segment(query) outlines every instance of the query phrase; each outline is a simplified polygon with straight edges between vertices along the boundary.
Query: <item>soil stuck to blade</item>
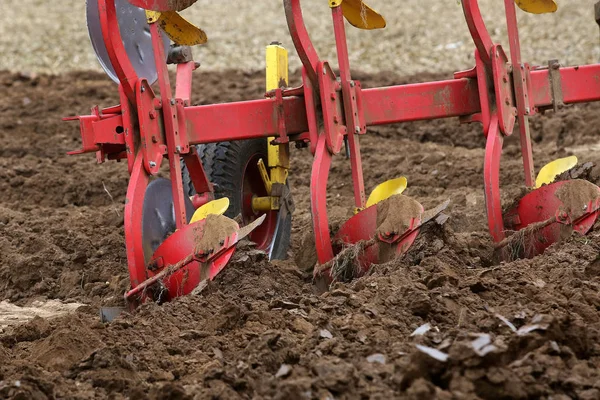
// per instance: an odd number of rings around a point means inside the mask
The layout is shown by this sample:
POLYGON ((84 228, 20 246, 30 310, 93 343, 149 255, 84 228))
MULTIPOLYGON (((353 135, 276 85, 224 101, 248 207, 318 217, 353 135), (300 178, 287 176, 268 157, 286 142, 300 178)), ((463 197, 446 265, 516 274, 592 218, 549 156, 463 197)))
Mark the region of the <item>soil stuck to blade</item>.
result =
POLYGON ((206 218, 202 238, 197 242, 196 249, 205 252, 211 252, 221 247, 226 239, 239 229, 238 224, 233 220, 223 215, 213 214, 209 214, 206 218))
POLYGON ((402 233, 409 229, 413 219, 420 220, 424 211, 423 206, 418 202, 410 197, 400 194, 389 197, 377 204, 377 229, 376 233, 385 236, 389 236, 402 233))
POLYGON ((595 200, 600 197, 600 188, 594 184, 586 180, 578 179, 570 180, 556 191, 555 195, 562 203, 561 210, 569 214, 573 220, 582 216, 590 202, 595 200))
MULTIPOLYGON (((110 105, 119 103, 117 87, 102 74, 83 73, 30 77, 0 72, 0 299, 25 307, 42 298, 87 304, 73 313, 53 319, 34 318, 24 324, 0 329, 0 398, 231 399, 265 398, 502 399, 600 399, 600 233, 597 228, 584 238, 574 234, 532 259, 493 264, 485 211, 482 179, 485 140, 478 124, 461 125, 454 119, 374 127, 361 140, 366 191, 395 176, 408 176, 410 194, 428 210, 450 198, 445 225, 426 224, 405 256, 375 267, 366 275, 347 284, 337 283, 323 295, 313 293, 312 274, 305 274, 294 261, 268 262, 264 253, 247 246, 238 249, 225 269, 197 296, 188 296, 163 305, 146 304, 133 314, 124 313, 110 324, 100 324, 97 309, 102 305, 122 305, 123 294, 129 285, 122 216, 128 177, 126 163, 97 164, 93 154, 68 157, 65 153, 80 146, 78 124, 62 122, 59 117, 88 111, 93 104, 110 105), (427 323, 431 329, 424 333, 418 329, 427 323)), ((590 104, 531 118, 536 167, 565 155, 569 146, 582 162, 596 159, 600 104, 590 104)), ((194 83, 194 105, 263 98, 264 72, 225 71, 205 74, 194 83)), ((295 256, 311 248, 300 240, 310 228, 310 181, 312 158, 309 151, 292 148, 290 178, 295 205, 291 255, 295 256)), ((345 220, 352 215, 353 197, 351 169, 345 157, 334 157, 327 190, 330 221, 345 220)), ((523 186, 523 169, 518 134, 505 138, 500 176, 504 205, 516 199, 523 186)), ((372 75, 354 74, 367 87, 452 78, 452 73, 404 78, 390 74, 372 75)))

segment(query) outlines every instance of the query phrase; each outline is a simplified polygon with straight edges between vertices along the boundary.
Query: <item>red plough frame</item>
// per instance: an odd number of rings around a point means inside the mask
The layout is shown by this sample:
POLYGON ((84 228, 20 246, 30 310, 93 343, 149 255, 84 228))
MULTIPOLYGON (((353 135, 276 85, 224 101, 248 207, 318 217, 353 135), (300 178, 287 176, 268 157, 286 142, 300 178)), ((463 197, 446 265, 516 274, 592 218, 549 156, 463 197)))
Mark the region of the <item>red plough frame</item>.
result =
POLYGON ((146 81, 137 77, 125 53, 117 25, 114 0, 100 0, 99 4, 104 38, 110 58, 120 80, 121 105, 102 110, 95 108, 91 115, 79 117, 83 147, 75 153, 97 152, 98 160, 126 158, 132 175, 127 197, 125 225, 129 265, 133 288, 148 278, 145 262, 137 256, 140 244, 133 233, 141 229, 139 201, 151 176, 156 174, 164 155, 169 159, 178 230, 186 224, 181 177, 180 154, 186 160, 199 195, 195 206, 211 199, 212 190, 192 145, 244 139, 276 137, 275 143, 306 142, 314 156, 311 179, 311 207, 319 264, 325 263, 333 258, 326 206, 326 189, 332 156, 340 152, 346 137, 349 146, 356 207, 365 207, 365 197, 359 140, 370 126, 458 116, 462 122, 480 122, 487 140, 484 172, 485 196, 489 229, 495 243, 505 238, 499 187, 499 169, 503 139, 512 134, 518 120, 526 187, 534 187, 534 174, 530 136, 527 119, 542 110, 559 108, 563 105, 600 100, 600 64, 561 68, 556 61, 545 67, 532 67, 521 60, 514 0, 505 0, 510 50, 510 61, 501 45, 493 43, 484 23, 476 0, 462 0, 462 6, 475 46, 476 66, 471 70, 456 73, 451 80, 368 89, 362 89, 359 82, 351 78, 343 19, 341 7, 332 8, 332 14, 338 55, 339 77, 335 75, 327 62, 319 59, 305 27, 299 0, 284 0, 287 21, 292 39, 303 65, 303 86, 275 91, 260 100, 198 106, 190 106, 192 62, 178 64, 176 94, 172 95, 157 25, 151 24, 161 97, 156 97, 146 81))

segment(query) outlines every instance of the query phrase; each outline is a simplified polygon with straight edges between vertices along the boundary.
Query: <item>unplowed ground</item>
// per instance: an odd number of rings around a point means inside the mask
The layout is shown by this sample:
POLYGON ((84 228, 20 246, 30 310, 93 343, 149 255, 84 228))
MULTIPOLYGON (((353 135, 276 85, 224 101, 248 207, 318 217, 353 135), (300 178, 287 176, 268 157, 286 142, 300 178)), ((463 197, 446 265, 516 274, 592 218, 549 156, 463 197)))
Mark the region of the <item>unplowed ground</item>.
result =
MULTIPOLYGON (((308 192, 311 160, 308 150, 293 150, 291 181, 296 204, 290 261, 268 263, 262 254, 246 249, 238 252, 233 261, 201 295, 184 297, 166 305, 145 304, 135 315, 124 314, 111 324, 99 323, 98 307, 119 304, 128 282, 123 232, 123 204, 128 178, 125 164, 96 165, 93 156, 65 156, 80 145, 77 124, 59 121, 61 116, 85 113, 94 102, 107 106, 118 102, 116 87, 102 75, 87 72, 50 77, 0 73, 0 298, 23 306, 44 298, 87 304, 74 313, 54 319, 38 319, 0 332, 0 398, 199 398, 324 398, 498 399, 505 398, 600 399, 600 233, 594 232, 585 237, 573 236, 535 259, 500 264, 493 262, 485 217, 482 181, 484 140, 479 125, 459 125, 455 119, 372 129, 362 141, 367 190, 387 179, 403 175, 410 181, 407 193, 428 208, 450 199, 447 224, 426 228, 405 258, 372 268, 372 273, 349 284, 339 284, 321 296, 314 294, 309 275, 292 261, 306 251, 301 242, 310 224, 308 192), (436 349, 449 356, 443 362, 417 349, 417 344, 436 349), (414 330, 429 322, 431 329, 423 335, 413 335, 414 330)), ((559 115, 537 116, 532 122, 537 167, 566 154, 577 154, 582 161, 598 161, 600 109, 596 104, 563 110, 559 115)), ((196 104, 261 97, 263 75, 231 72, 195 76, 196 104)), ((329 207, 334 220, 351 216, 352 192, 349 164, 343 157, 336 157, 330 176, 329 207)), ((506 142, 501 177, 504 204, 510 204, 521 192, 523 178, 517 137, 506 142)), ((367 87, 442 77, 422 76, 405 79, 387 75, 358 75, 367 87)))

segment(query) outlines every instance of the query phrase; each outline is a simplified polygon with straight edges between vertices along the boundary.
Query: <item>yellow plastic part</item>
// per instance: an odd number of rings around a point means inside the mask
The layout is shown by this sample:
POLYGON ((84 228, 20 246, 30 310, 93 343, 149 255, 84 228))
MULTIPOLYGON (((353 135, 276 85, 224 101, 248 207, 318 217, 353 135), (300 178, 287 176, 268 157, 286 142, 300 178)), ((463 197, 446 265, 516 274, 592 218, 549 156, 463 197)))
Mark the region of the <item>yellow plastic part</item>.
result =
MULTIPOLYGON (((272 44, 266 47, 266 91, 288 87, 288 53, 286 49, 279 44, 272 44)), ((287 180, 290 163, 289 158, 289 144, 275 145, 270 144, 275 138, 269 136, 268 143, 269 141, 267 162, 270 173, 270 182, 285 184, 287 180)), ((266 192, 271 193, 270 188, 266 192)))
POLYGON ((555 160, 549 163, 542 167, 536 178, 536 188, 538 188, 545 184, 549 184, 553 182, 556 177, 562 173, 576 166, 578 162, 577 156, 571 156, 555 160))
POLYGON ((226 212, 228 208, 230 203, 228 198, 220 198, 222 199, 213 200, 203 205, 196 210, 193 215, 189 223, 193 223, 205 219, 209 214, 213 214, 222 215, 226 212))
POLYGON ((384 17, 361 0, 329 0, 329 5, 331 9, 341 5, 343 14, 350 24, 356 27, 356 28, 368 30, 379 29, 385 28, 386 24, 384 17))
POLYGON ((519 8, 526 12, 536 14, 551 13, 556 12, 558 8, 556 2, 553 0, 515 0, 515 2, 519 8))
POLYGON ((159 12, 146 10, 146 14, 148 23, 159 23, 160 26, 170 39, 175 43, 179 45, 190 46, 207 43, 207 34, 201 29, 192 24, 182 17, 175 11, 159 12))
POLYGON ((382 183, 375 187, 369 196, 366 203, 366 207, 369 207, 378 203, 394 195, 401 194, 407 187, 407 179, 404 177, 400 177, 395 179, 389 180, 382 183))

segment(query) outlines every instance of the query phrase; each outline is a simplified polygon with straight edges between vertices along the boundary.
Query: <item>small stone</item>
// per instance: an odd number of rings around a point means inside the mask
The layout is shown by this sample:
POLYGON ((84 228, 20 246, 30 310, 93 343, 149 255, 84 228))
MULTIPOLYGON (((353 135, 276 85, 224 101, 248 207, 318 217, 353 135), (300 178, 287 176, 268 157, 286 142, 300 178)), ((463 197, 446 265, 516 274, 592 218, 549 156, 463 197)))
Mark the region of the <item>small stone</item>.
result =
POLYGON ((384 365, 386 364, 386 359, 385 355, 379 353, 375 353, 367 357, 367 361, 370 363, 378 363, 384 365))
POLYGON ((326 329, 321 329, 319 334, 321 338, 330 339, 334 338, 333 337, 332 333, 326 329))
POLYGON ((292 369, 289 365, 285 364, 282 364, 277 372, 275 376, 278 378, 286 377, 290 375, 292 371, 292 369))
POLYGON ((223 359, 223 355, 222 351, 218 348, 214 347, 212 350, 215 357, 219 359, 223 359))
POLYGON ((278 299, 274 299, 276 300, 271 301, 270 306, 271 309, 277 308, 284 309, 289 309, 287 310, 299 308, 299 304, 298 304, 291 302, 278 299))

